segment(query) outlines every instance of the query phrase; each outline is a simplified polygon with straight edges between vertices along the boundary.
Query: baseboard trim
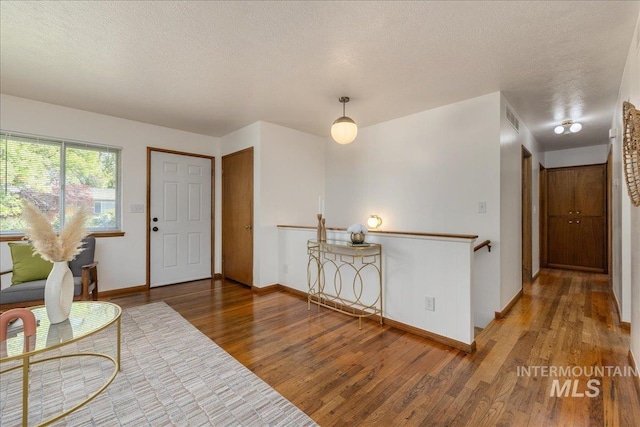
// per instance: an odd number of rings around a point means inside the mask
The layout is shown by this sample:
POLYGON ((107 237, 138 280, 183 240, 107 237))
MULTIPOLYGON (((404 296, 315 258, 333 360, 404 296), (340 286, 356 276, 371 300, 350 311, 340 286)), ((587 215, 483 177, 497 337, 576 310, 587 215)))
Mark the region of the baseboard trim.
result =
MULTIPOLYGON (((462 351, 466 353, 472 353, 476 351, 476 344, 475 340, 470 344, 459 341, 422 329, 388 318, 383 318, 383 323, 388 326, 419 336, 462 351)), ((279 290, 290 293, 306 301, 309 295, 305 292, 284 285, 278 284, 271 287, 275 287, 279 290)), ((380 317, 376 315, 373 315, 366 318, 379 323, 380 317)))
POLYGON ((497 319, 501 319, 505 317, 506 315, 520 298, 521 298, 523 294, 523 290, 521 288, 519 291, 511 300, 502 310, 498 312, 497 310, 495 313, 495 318, 497 319))
POLYGON ((214 280, 222 280, 223 278, 222 274, 220 273, 215 273, 213 277, 214 280))
POLYGON ((413 334, 457 349, 467 353, 474 353, 476 350, 476 344, 475 339, 470 345, 438 334, 405 324, 401 322, 386 318, 384 318, 384 323, 387 325, 413 334))
MULTIPOLYGON (((640 367, 636 362, 632 351, 629 348, 628 356, 630 365, 633 370, 637 372, 640 368, 640 367)), ((635 376, 635 382, 637 391, 640 395, 640 376, 635 376)))
POLYGON ((270 285, 263 287, 257 287, 254 285, 251 286, 253 292, 259 295, 262 295, 270 293, 277 292, 281 290, 281 285, 277 284, 272 284, 274 285, 270 285))
POLYGON ((596 273, 605 274, 605 269, 601 268, 587 267, 576 266, 570 265, 557 264, 549 263, 548 268, 560 269, 565 270, 571 270, 576 271, 591 272, 596 273))
POLYGON ((306 301, 308 297, 308 295, 306 292, 286 286, 286 285, 279 284, 279 289, 286 292, 290 293, 306 301))
POLYGON ((540 269, 535 273, 537 274, 533 275, 532 280, 531 278, 532 283, 536 281, 535 280, 539 277, 540 273, 540 269))
MULTIPOLYGON (((102 300, 134 294, 148 291, 148 287, 146 285, 137 286, 113 290, 102 291, 98 293, 98 300, 102 300)), ((40 305, 44 305, 44 300, 35 300, 33 301, 27 301, 14 303, 0 304, 0 312, 14 308, 31 307, 40 305)), ((73 301, 83 301, 79 296, 75 296, 73 301)), ((87 302, 91 300, 83 300, 87 302)))
POLYGON ((625 330, 630 331, 631 329, 631 324, 630 322, 620 321, 620 327, 625 330))
POLYGON ((149 290, 148 285, 141 285, 139 286, 129 287, 125 288, 105 291, 99 291, 98 295, 99 299, 108 298, 118 297, 136 293, 145 292, 149 290))
POLYGON ((622 321, 621 316, 620 307, 616 294, 613 290, 614 289, 610 289, 610 292, 613 298, 614 302, 615 309, 619 322, 621 328, 629 331, 631 326, 630 322, 622 321))

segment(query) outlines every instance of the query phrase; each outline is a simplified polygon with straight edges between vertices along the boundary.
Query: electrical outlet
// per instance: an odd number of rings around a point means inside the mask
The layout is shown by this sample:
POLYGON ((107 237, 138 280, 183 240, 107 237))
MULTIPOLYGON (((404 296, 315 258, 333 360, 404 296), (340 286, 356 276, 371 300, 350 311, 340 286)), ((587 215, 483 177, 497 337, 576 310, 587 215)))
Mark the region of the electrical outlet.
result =
POLYGON ((482 201, 478 202, 478 207, 477 212, 480 213, 486 213, 486 203, 485 201, 482 201))
POLYGON ((426 296, 425 299, 425 309, 428 311, 435 311, 435 299, 434 297, 426 296))

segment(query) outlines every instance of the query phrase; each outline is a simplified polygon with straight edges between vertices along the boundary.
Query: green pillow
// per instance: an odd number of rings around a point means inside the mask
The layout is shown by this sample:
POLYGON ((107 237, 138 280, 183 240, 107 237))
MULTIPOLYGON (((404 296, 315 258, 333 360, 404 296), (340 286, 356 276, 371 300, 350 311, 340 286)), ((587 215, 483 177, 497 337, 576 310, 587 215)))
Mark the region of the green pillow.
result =
POLYGON ((13 266, 12 285, 14 285, 26 282, 46 279, 53 267, 53 263, 45 260, 38 254, 33 252, 33 247, 31 244, 19 243, 8 243, 11 254, 13 266))

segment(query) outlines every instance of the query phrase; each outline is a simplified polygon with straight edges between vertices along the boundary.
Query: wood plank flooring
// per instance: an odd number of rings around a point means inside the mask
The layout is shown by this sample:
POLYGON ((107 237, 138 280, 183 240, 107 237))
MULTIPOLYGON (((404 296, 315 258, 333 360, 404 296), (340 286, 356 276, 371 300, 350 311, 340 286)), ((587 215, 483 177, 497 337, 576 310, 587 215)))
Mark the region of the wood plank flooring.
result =
POLYGON ((258 295, 242 285, 224 281, 201 281, 157 288, 148 292, 110 299, 124 308, 163 300, 238 360, 323 426, 605 426, 640 426, 640 393, 637 378, 618 376, 559 377, 538 375, 517 375, 521 367, 578 367, 607 366, 628 367, 629 333, 620 327, 606 277, 602 275, 548 270, 543 272, 533 284, 524 286, 524 294, 504 319, 493 321, 476 337, 477 352, 468 355, 460 351, 372 321, 363 321, 360 331, 356 319, 313 306, 309 312, 306 301, 283 291, 258 295), (575 397, 567 390, 568 396, 550 397, 553 380, 562 386, 565 380, 578 380, 577 393, 595 392, 587 387, 587 380, 598 379, 597 397, 575 397))

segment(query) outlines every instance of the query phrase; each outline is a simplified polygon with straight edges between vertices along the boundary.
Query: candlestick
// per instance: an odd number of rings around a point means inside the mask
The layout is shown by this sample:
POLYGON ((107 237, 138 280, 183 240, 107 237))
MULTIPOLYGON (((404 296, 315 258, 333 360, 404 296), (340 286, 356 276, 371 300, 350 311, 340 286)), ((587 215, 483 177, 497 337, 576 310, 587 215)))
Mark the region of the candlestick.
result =
POLYGON ((322 216, 319 212, 317 215, 318 220, 317 233, 317 241, 320 242, 322 237, 322 216))
POLYGON ((326 234, 326 228, 325 223, 326 219, 322 217, 321 222, 321 234, 320 241, 325 242, 326 242, 327 239, 326 234))
POLYGON ((321 215, 323 214, 322 205, 322 199, 320 195, 318 197, 318 208, 317 213, 321 215))

